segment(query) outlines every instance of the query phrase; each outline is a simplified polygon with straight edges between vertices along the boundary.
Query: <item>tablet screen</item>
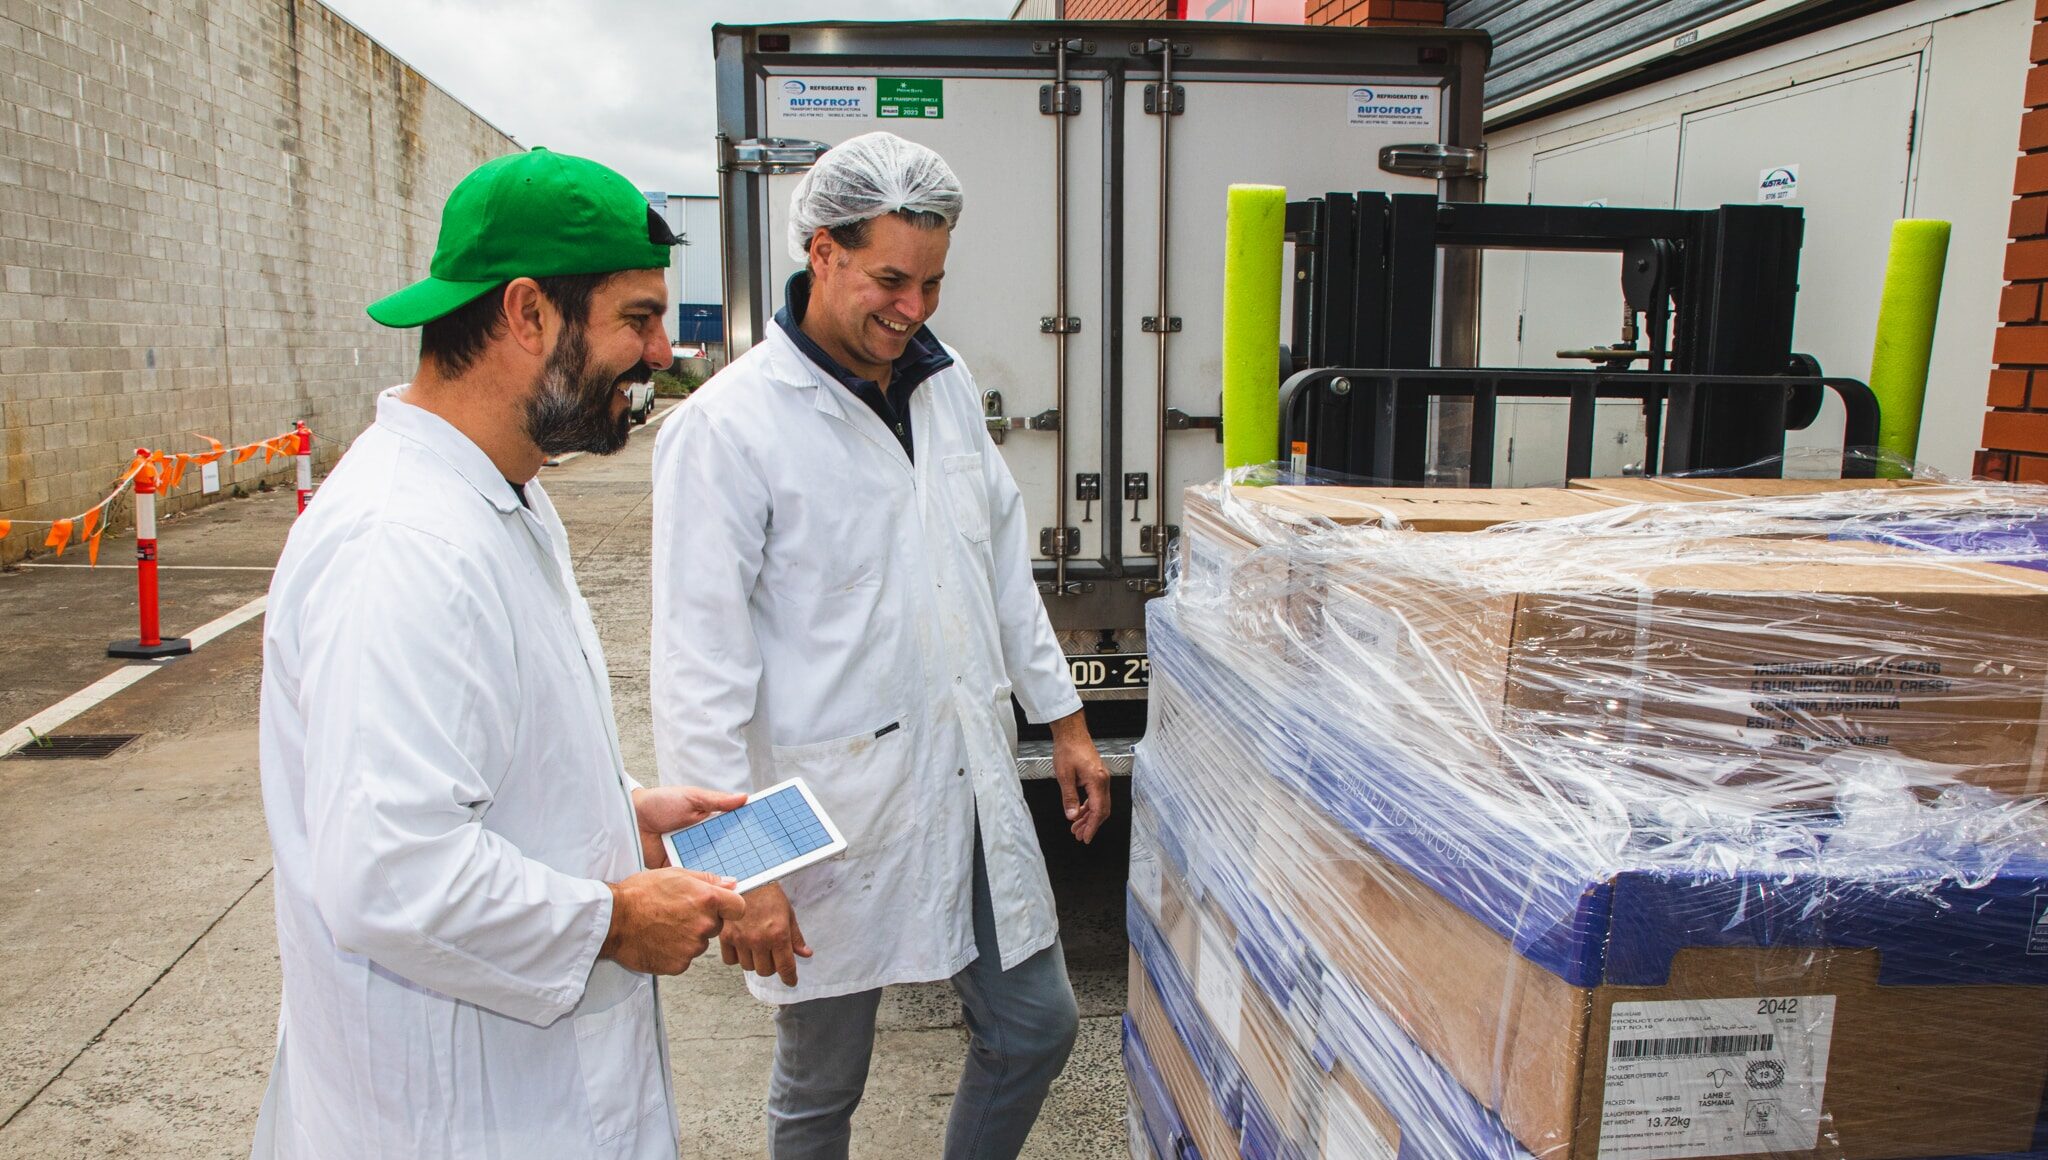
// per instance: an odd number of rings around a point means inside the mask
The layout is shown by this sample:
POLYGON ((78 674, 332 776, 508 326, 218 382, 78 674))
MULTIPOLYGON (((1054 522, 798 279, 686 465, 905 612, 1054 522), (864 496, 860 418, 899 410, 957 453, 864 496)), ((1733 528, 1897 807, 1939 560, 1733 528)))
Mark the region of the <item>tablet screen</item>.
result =
POLYGON ((794 786, 757 795, 741 807, 669 836, 679 866, 726 876, 743 883, 777 867, 833 844, 833 838, 802 792, 794 786))

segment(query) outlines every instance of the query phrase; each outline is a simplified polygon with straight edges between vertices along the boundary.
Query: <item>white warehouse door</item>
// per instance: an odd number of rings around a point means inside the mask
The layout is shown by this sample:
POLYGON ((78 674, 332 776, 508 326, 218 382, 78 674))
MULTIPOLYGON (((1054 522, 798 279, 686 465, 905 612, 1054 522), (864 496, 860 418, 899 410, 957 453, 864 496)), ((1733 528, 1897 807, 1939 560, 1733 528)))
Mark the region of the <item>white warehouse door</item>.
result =
MULTIPOLYGON (((1867 381, 1892 223, 1906 214, 1909 153, 1922 59, 1916 55, 1689 116, 1682 121, 1677 196, 1681 209, 1757 201, 1765 175, 1774 175, 1773 193, 1791 190, 1787 202, 1805 210, 1793 350, 1816 357, 1825 373, 1867 381), (1788 188, 1784 174, 1796 174, 1788 188)), ((1808 430, 1788 435, 1788 454, 1802 447, 1839 448, 1843 417, 1839 402, 1830 394, 1819 419, 1808 430)), ((1787 473, 1836 475, 1827 464, 1808 463, 1804 472, 1790 464, 1787 473)))
MULTIPOLYGON (((1827 374, 1866 380, 1891 224, 1906 211, 1921 58, 1917 53, 1536 155, 1531 162, 1530 199, 1533 203, 1695 209, 1777 200, 1805 211, 1793 349, 1814 356, 1827 374)), ((1530 253, 1525 260, 1517 363, 1533 367, 1589 366, 1557 357, 1556 351, 1613 343, 1619 336, 1623 307, 1616 254, 1530 253)), ((1566 408, 1546 401, 1503 406, 1495 480, 1501 487, 1560 483, 1564 470, 1566 408)), ((1603 404, 1595 447, 1595 471, 1617 475, 1642 461, 1644 428, 1635 404, 1603 404)), ((1830 396, 1813 427, 1788 436, 1788 452, 1841 446, 1841 405, 1830 396)), ((1791 474, 1835 474, 1834 465, 1824 456, 1792 464, 1791 474)))

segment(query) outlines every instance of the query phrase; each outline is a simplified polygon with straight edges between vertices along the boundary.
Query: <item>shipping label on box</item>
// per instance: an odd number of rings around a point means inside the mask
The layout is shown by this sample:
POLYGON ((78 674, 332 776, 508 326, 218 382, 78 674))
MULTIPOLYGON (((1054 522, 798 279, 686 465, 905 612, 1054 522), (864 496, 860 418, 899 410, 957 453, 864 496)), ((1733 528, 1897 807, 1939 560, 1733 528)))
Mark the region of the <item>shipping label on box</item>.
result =
POLYGON ((1235 1054, 1239 1049, 1241 1014, 1241 971, 1232 949, 1232 939, 1220 924, 1203 915, 1199 923, 1198 962, 1193 971, 1198 1002, 1219 1035, 1235 1054))
POLYGON ((1830 994, 1616 1003, 1611 1010, 1606 1083, 1598 1160, 1656 1160, 1806 1152, 1817 1145, 1834 1023, 1835 997, 1830 994))

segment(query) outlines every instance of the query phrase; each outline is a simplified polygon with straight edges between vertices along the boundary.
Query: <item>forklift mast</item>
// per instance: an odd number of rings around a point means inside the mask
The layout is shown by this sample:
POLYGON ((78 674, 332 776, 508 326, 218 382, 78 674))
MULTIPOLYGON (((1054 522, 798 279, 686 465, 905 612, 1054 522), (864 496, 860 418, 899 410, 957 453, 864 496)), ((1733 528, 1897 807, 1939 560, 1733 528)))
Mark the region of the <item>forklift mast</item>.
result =
MULTIPOLYGON (((1394 485, 1419 485, 1452 476, 1477 487, 1491 485, 1496 408, 1502 398, 1569 399, 1567 470, 1574 478, 1591 474, 1594 408, 1602 398, 1639 401, 1649 439, 1644 473, 1703 471, 1755 475, 1779 475, 1786 433, 1812 423, 1827 390, 1841 397, 1848 415, 1845 449, 1876 444, 1878 410, 1874 395, 1860 381, 1826 377, 1791 345, 1803 219, 1798 207, 1765 205, 1679 210, 1443 202, 1429 195, 1358 192, 1288 203, 1286 231, 1296 250, 1292 358, 1303 368, 1282 385, 1280 458, 1298 469, 1363 477, 1394 485), (1628 337, 1642 314, 1647 346, 1621 345, 1570 353, 1596 364, 1585 370, 1434 368, 1432 343, 1443 254, 1488 249, 1611 251, 1621 254, 1628 337), (1438 424, 1438 464, 1429 464, 1431 418, 1438 424)), ((1844 454, 1843 476, 1869 475, 1875 467, 1867 458, 1844 454)))

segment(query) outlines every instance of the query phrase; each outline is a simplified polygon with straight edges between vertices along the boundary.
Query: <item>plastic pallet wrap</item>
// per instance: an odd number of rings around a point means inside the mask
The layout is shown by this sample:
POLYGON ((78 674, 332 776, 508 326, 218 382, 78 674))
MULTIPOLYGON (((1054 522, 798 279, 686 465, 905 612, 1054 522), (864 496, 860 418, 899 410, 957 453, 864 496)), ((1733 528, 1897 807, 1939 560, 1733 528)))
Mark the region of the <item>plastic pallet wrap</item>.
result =
POLYGON ((1149 614, 1152 722, 1138 755, 1132 868, 1133 1020, 1157 1064, 1170 1034, 1182 1079, 1165 1085, 1184 1120, 1200 1101, 1207 1125, 1188 1129, 1203 1157, 1233 1145, 1242 1156, 1614 1160, 1764 1155, 1821 1158, 2048 1157, 2048 813, 2041 794, 2048 755, 2048 490, 2005 486, 1634 480, 1522 492, 1218 486, 1188 492, 1180 573, 1149 614))

